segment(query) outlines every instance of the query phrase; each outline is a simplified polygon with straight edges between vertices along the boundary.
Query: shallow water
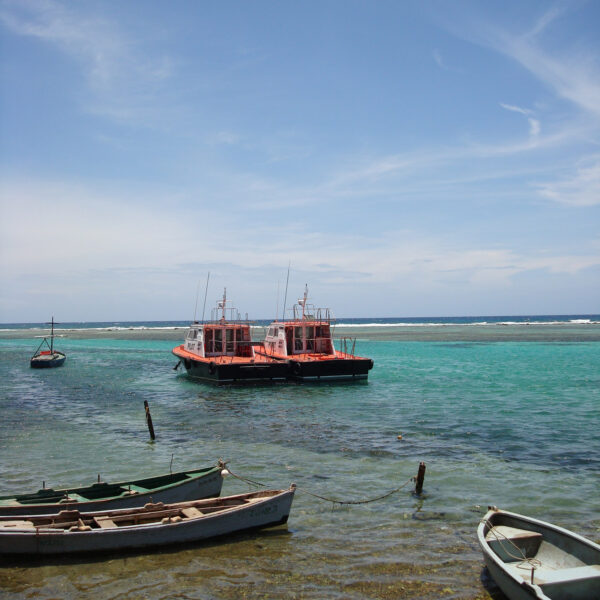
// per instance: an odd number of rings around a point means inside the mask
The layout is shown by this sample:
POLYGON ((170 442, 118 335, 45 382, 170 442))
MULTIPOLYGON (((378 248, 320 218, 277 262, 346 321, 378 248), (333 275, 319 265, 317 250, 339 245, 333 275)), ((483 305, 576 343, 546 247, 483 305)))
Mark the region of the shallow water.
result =
MULTIPOLYGON (((463 326, 461 340, 441 333, 430 341, 405 341, 401 333, 386 340, 368 328, 361 329, 356 351, 376 361, 368 383, 350 384, 217 387, 195 383, 173 370, 172 342, 144 331, 133 334, 61 339, 58 346, 68 354, 64 368, 46 371, 30 370, 28 363, 36 341, 17 337, 0 339, 0 494, 39 489, 44 481, 50 486, 92 483, 99 472, 105 480, 135 477, 215 463, 219 457, 229 461, 232 472, 275 487, 299 486, 287 527, 176 550, 81 561, 52 561, 23 565, 5 563, 0 566, 0 598, 468 598, 502 598, 484 570, 474 531, 488 504, 550 520, 600 542, 600 343, 576 340, 579 326, 547 326, 540 341, 519 341, 519 330, 509 326, 511 342, 502 335, 481 337, 481 327, 463 326), (401 490, 378 502, 340 507, 314 498, 309 493, 344 501, 370 499, 404 485, 401 490), (421 460, 428 464, 423 496, 414 497, 412 481, 421 460), (144 417, 143 401, 148 400, 158 440, 150 443, 144 417)), ((246 491, 250 486, 230 476, 225 482, 223 493, 246 491)), ((598 327, 587 326, 588 335, 597 336, 598 327)))

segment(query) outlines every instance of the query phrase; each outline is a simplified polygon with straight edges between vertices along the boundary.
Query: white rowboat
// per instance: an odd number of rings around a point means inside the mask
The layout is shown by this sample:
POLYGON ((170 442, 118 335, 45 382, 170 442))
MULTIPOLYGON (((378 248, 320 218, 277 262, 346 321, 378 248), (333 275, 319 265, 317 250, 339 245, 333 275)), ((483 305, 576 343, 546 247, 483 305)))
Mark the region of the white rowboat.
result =
POLYGON ((492 578, 510 600, 590 600, 600 598, 600 545, 563 528, 525 516, 491 507, 477 528, 478 542, 482 550, 484 560, 492 578))
POLYGON ((292 485, 288 490, 266 490, 232 496, 171 504, 150 503, 141 508, 90 513, 80 513, 76 510, 66 510, 54 515, 35 515, 18 517, 0 517, 0 555, 24 555, 31 556, 146 549, 169 545, 196 542, 241 531, 279 525, 287 522, 296 486, 292 485))

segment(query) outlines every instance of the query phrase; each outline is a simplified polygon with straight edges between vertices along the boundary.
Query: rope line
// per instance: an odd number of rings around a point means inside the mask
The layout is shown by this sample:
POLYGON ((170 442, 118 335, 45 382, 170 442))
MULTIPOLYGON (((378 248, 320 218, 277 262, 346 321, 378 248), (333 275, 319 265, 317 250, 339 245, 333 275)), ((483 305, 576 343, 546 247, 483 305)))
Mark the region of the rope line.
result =
MULTIPOLYGON (((370 503, 382 500, 400 491, 416 478, 412 477, 407 480, 407 481, 397 488, 390 491, 380 496, 374 498, 363 500, 343 500, 335 499, 319 495, 297 486, 297 491, 302 492, 318 499, 340 505, 357 505, 370 503)), ((232 472, 230 468, 227 466, 228 473, 243 482, 261 487, 269 487, 268 485, 261 482, 240 476, 232 472)))
POLYGON ((345 505, 357 505, 370 503, 382 500, 398 492, 415 479, 411 477, 403 484, 399 487, 388 492, 380 496, 374 498, 363 500, 358 500, 354 501, 333 499, 316 494, 302 488, 299 488, 299 490, 307 494, 316 498, 336 504, 345 505))
MULTIPOLYGON (((516 568, 525 569, 530 569, 533 571, 542 566, 542 562, 538 559, 531 557, 527 557, 521 548, 514 543, 511 539, 501 532, 497 530, 495 526, 486 519, 484 518, 480 521, 489 527, 488 533, 491 533, 507 555, 518 561, 516 568), (519 555, 510 553, 512 552, 503 545, 504 540, 512 546, 518 551, 519 555)), ((532 584, 533 582, 533 572, 532 574, 532 584)))

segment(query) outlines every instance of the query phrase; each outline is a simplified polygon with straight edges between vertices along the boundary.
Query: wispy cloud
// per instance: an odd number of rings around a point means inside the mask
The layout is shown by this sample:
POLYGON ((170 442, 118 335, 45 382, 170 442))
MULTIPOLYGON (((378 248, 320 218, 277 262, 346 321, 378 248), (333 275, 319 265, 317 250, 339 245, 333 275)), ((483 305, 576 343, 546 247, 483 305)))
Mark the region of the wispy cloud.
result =
POLYGON ((530 127, 529 132, 531 136, 537 136, 540 134, 541 126, 540 121, 536 119, 530 118, 528 120, 530 127))
POLYGON ((538 136, 541 130, 541 125, 539 120, 530 116, 534 114, 532 110, 523 108, 517 106, 500 103, 500 106, 506 110, 528 116, 529 130, 530 136, 538 136))
POLYGON ((574 174, 569 178, 565 178, 560 180, 539 184, 538 189, 540 195, 565 205, 576 206, 582 207, 600 205, 600 158, 596 157, 596 162, 588 166, 578 168, 574 174))
MULTIPOLYGON (((343 306, 349 286, 360 285, 362 295, 370 288, 389 291, 399 289, 416 296, 457 289, 466 294, 505 290, 515 285, 514 278, 533 271, 575 276, 600 265, 596 246, 576 254, 542 247, 533 252, 506 244, 463 239, 410 228, 410 223, 390 224, 376 236, 344 230, 308 229, 299 219, 282 219, 275 228, 271 220, 255 220, 250 228, 243 214, 228 210, 225 230, 205 224, 223 223, 223 203, 195 208, 175 203, 167 205, 160 199, 170 196, 168 190, 94 188, 89 184, 73 184, 31 180, 3 182, 2 193, 5 208, 0 226, 0 245, 11 253, 0 251, 0 272, 5 292, 0 294, 0 316, 23 309, 11 304, 14 294, 31 301, 32 311, 36 300, 56 293, 56 282, 61 282, 62 306, 83 318, 150 318, 145 311, 156 305, 154 318, 166 318, 164 309, 187 311, 191 306, 198 276, 208 268, 218 273, 226 286, 235 281, 238 286, 245 273, 255 274, 243 283, 245 310, 265 311, 265 279, 284 272, 287 259, 291 258, 304 281, 336 291, 343 306), (47 238, 49 230, 58 242, 51 253, 40 253, 30 240, 47 238), (119 312, 114 311, 115 289, 119 289, 119 312), (150 202, 155 205, 151 211, 137 208, 150 202), (28 236, 22 236, 23 223, 27 223, 28 236), (182 293, 190 297, 182 303, 182 293)), ((347 314, 357 314, 356 304, 348 303, 347 314)), ((595 165, 596 187, 600 167, 595 165)), ((380 310, 389 310, 389 303, 380 310)))
POLYGON ((513 105, 509 105, 504 103, 500 103, 500 106, 505 109, 509 111, 516 112, 525 115, 531 115, 532 111, 528 109, 526 109, 513 105))
POLYGON ((553 22, 561 17, 565 13, 566 5, 561 6, 557 5, 551 7, 537 19, 532 28, 527 33, 524 37, 535 37, 544 32, 553 22))
POLYGON ((449 65, 442 55, 442 53, 437 49, 432 50, 432 57, 434 61, 442 70, 451 72, 456 73, 462 73, 462 69, 458 67, 449 65))
POLYGON ((557 92, 559 96, 569 100, 595 117, 600 117, 600 72, 582 56, 573 56, 557 58, 548 55, 528 39, 514 39, 506 38, 505 51, 539 79, 544 82, 557 92))
POLYGON ((80 4, 65 4, 52 0, 6 0, 0 8, 0 22, 15 34, 32 37, 54 46, 83 67, 83 75, 91 95, 87 110, 106 115, 118 120, 136 119, 136 114, 148 107, 150 100, 172 74, 172 64, 168 57, 151 58, 144 54, 119 28, 118 24, 100 16, 84 13, 80 4))
POLYGON ((568 4, 552 7, 537 20, 532 29, 524 34, 520 34, 500 29, 490 24, 480 25, 480 36, 476 39, 481 45, 490 46, 499 52, 508 56, 519 63, 537 79, 545 84, 562 98, 566 99, 596 118, 600 117, 600 71, 596 62, 590 60, 590 54, 575 40, 570 49, 549 50, 543 39, 543 34, 550 24, 556 22, 566 13, 568 4))
MULTIPOLYGON (((221 222, 221 206, 199 208, 191 213, 189 207, 172 205, 140 213, 138 206, 152 198, 147 189, 129 189, 125 191, 92 188, 88 185, 59 184, 51 181, 15 182, 3 185, 2 196, 12 200, 6 203, 0 230, 2 242, 12 249, 10 256, 2 252, 4 277, 45 272, 112 269, 117 265, 123 269, 167 269, 189 262, 189 257, 202 257, 204 262, 226 262, 248 268, 266 264, 281 264, 293 248, 294 260, 304 268, 318 273, 323 270, 323 257, 328 256, 328 264, 351 279, 356 270, 376 282, 391 282, 408 274, 451 277, 456 273, 473 281, 485 279, 499 282, 516 273, 531 269, 548 269, 573 273, 599 263, 597 254, 561 257, 555 253, 541 251, 536 257, 516 249, 492 247, 471 247, 466 239, 459 243, 408 229, 396 230, 393 223, 377 237, 344 231, 308 230, 301 224, 292 220, 273 229, 271 222, 257 223, 249 230, 245 218, 227 214, 227 243, 223 244, 223 232, 219 229, 203 227, 199 236, 195 214, 202 214, 203 222, 221 222), (51 255, 42 254, 30 243, 31 239, 44 238, 49 230, 59 242, 51 255), (23 222, 27 222, 29 235, 25 238, 21 233, 23 222), (136 244, 131 244, 131 231, 136 233, 136 244), (268 236, 269 244, 260 243, 268 236)), ((600 177, 600 160, 593 170, 580 174, 598 188, 600 177)), ((154 192, 159 198, 166 194, 165 190, 154 192)))

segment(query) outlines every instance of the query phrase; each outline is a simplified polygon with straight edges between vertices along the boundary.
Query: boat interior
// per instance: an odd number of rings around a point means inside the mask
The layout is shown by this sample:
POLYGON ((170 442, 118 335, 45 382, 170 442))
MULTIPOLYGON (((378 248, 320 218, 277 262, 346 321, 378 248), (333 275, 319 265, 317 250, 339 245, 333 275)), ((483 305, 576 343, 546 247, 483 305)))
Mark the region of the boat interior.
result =
POLYGON ((89 531, 97 529, 113 529, 122 527, 133 526, 177 523, 187 520, 193 520, 217 512, 222 512, 228 509, 258 502, 266 496, 259 494, 255 494, 245 497, 241 496, 235 497, 214 498, 209 501, 199 501, 183 503, 176 505, 165 505, 161 503, 147 503, 143 508, 115 511, 104 514, 81 513, 77 510, 64 510, 55 515, 32 516, 20 519, 10 518, 0 518, 0 529, 27 530, 38 530, 89 531))
POLYGON ((146 493, 197 476, 197 473, 174 473, 136 481, 130 484, 99 482, 87 487, 57 490, 46 488, 34 493, 20 495, 13 498, 0 498, 0 507, 3 501, 25 505, 46 504, 90 501, 98 499, 146 493))
POLYGON ((532 524, 506 518, 501 523, 489 525, 485 538, 491 550, 503 561, 506 571, 514 577, 539 586, 547 596, 555 600, 582 600, 592 598, 600 585, 600 557, 597 551, 576 538, 567 536, 551 528, 539 527, 533 528, 532 524))

